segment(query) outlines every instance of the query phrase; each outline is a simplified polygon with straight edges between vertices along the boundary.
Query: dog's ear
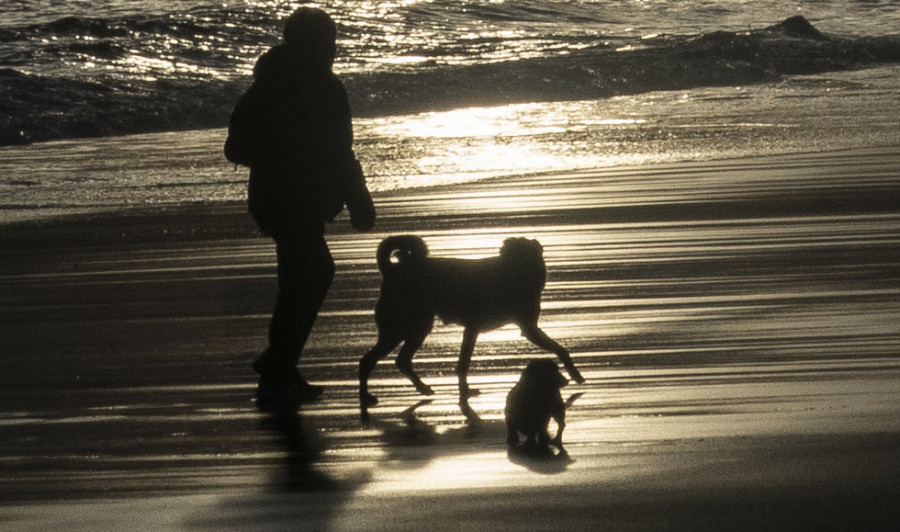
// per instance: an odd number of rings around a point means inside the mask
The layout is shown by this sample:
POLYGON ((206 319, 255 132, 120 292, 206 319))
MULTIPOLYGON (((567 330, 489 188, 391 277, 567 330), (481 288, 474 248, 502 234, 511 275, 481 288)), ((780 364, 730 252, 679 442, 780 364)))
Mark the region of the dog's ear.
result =
POLYGON ((525 381, 529 379, 532 375, 538 371, 536 368, 536 360, 531 360, 526 366, 523 371, 521 375, 521 380, 525 381))
POLYGON ((547 368, 544 359, 532 359, 526 366, 522 373, 521 378, 521 382, 541 382, 542 380, 546 382, 546 377, 542 378, 546 373, 547 368))

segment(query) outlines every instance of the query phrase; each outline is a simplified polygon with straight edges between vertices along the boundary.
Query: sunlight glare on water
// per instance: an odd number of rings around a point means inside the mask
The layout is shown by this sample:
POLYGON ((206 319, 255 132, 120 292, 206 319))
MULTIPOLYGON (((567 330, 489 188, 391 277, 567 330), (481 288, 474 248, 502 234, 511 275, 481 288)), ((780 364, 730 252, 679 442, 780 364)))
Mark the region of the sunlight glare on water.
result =
POLYGON ((559 132, 563 130, 556 122, 567 119, 553 112, 547 113, 543 111, 543 104, 525 104, 491 107, 478 107, 464 108, 441 112, 428 112, 398 120, 394 117, 384 118, 384 123, 376 129, 383 134, 390 135, 400 134, 410 137, 445 137, 516 136, 520 135, 559 132))
POLYGON ((609 155, 582 149, 569 142, 557 142, 552 140, 569 132, 600 128, 637 127, 644 123, 643 119, 619 115, 597 116, 594 112, 572 113, 571 104, 527 103, 492 107, 472 107, 402 116, 393 116, 361 121, 357 137, 404 139, 410 144, 417 145, 418 157, 408 162, 417 170, 418 178, 407 170, 405 186, 423 186, 439 181, 458 181, 490 177, 512 173, 525 173, 610 165, 609 155))

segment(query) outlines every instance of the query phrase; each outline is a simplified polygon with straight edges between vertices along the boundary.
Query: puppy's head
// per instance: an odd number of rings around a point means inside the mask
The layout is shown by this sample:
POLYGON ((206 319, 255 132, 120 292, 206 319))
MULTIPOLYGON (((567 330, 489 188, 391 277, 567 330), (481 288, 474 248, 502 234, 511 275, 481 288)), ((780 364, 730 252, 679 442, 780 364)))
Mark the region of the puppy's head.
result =
POLYGON ((567 385, 568 381, 560 372, 556 363, 550 359, 535 359, 529 362, 522 374, 520 381, 524 386, 551 389, 558 389, 567 385))

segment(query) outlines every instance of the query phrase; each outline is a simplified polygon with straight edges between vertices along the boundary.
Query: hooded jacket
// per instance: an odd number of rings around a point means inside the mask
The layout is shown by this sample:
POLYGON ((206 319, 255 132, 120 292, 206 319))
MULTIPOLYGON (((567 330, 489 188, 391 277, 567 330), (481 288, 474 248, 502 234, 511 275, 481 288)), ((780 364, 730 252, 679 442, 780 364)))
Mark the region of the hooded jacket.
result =
POLYGON ((232 120, 240 113, 249 130, 253 132, 250 138, 252 158, 248 195, 249 209, 264 233, 275 235, 283 231, 318 226, 334 218, 352 196, 365 188, 363 175, 352 148, 353 138, 350 108, 344 86, 331 71, 335 48, 300 47, 283 44, 273 48, 260 57, 254 68, 254 83, 236 107, 232 120))

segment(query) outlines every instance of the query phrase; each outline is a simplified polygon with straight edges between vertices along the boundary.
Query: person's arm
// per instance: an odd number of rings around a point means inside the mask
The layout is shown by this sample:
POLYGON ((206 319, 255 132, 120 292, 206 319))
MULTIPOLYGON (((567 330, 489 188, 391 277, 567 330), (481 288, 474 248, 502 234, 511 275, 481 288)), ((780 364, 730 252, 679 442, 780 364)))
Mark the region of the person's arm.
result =
POLYGON ((354 157, 355 169, 350 176, 350 181, 347 196, 345 200, 350 216, 351 224, 353 228, 359 231, 366 231, 371 230, 374 226, 376 216, 376 212, 371 195, 366 185, 363 171, 359 162, 354 157))
POLYGON ((371 195, 367 187, 363 170, 352 148, 353 139, 352 120, 349 103, 343 85, 339 83, 341 104, 345 118, 344 123, 345 131, 341 148, 343 152, 341 156, 346 162, 342 165, 345 169, 344 179, 345 193, 344 200, 350 214, 351 224, 355 230, 366 231, 373 229, 376 217, 376 212, 371 195))

